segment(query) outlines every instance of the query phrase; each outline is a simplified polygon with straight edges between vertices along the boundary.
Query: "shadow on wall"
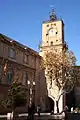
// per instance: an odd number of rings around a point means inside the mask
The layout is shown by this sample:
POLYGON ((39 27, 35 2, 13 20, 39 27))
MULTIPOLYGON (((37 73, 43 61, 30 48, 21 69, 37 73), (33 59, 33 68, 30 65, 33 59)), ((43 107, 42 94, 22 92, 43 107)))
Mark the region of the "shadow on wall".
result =
POLYGON ((44 112, 50 112, 50 114, 53 110, 54 113, 54 102, 51 98, 46 96, 46 111, 44 112))

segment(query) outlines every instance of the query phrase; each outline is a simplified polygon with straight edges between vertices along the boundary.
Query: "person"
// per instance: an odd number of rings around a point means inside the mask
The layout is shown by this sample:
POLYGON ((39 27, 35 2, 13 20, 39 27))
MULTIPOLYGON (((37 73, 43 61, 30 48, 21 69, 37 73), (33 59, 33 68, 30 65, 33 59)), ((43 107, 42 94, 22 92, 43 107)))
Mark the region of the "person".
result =
POLYGON ((64 110, 65 110, 66 113, 68 110, 68 106, 66 105, 64 110))
POLYGON ((40 104, 39 106, 38 104, 37 109, 38 116, 40 116, 40 104))
POLYGON ((54 113, 53 109, 51 112, 51 115, 55 114, 54 113))
POLYGON ((34 101, 31 106, 32 114, 36 113, 35 112, 35 106, 34 101))
POLYGON ((69 119, 67 118, 68 106, 65 106, 64 112, 65 114, 65 120, 69 119))
POLYGON ((35 106, 33 102, 32 104, 28 105, 28 118, 29 120, 33 120, 34 118, 35 106))

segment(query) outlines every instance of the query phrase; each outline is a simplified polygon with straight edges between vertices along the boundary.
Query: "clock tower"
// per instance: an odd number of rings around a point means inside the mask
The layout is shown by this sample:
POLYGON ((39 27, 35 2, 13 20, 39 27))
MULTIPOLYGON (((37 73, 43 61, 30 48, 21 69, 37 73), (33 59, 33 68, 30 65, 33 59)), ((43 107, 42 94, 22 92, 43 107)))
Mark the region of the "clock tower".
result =
POLYGON ((50 14, 50 19, 47 21, 43 21, 42 28, 42 43, 40 47, 40 55, 43 56, 46 51, 53 50, 54 52, 58 52, 62 50, 62 48, 63 50, 65 46, 64 35, 64 24, 62 20, 58 20, 55 14, 54 9, 52 9, 52 12, 50 14))
MULTIPOLYGON (((62 52, 62 51, 67 49, 67 46, 64 40, 64 25, 63 20, 61 20, 57 19, 56 15, 54 11, 54 10, 53 8, 51 14, 50 12, 50 17, 48 21, 43 21, 42 26, 42 44, 40 46, 40 54, 43 58, 44 60, 44 55, 47 51, 50 52, 48 51, 58 52, 56 53, 62 52)), ((49 85, 49 80, 46 75, 45 73, 47 87, 48 95, 48 97, 53 99, 54 102, 54 97, 55 99, 58 92, 58 89, 57 88, 54 84, 53 82, 53 86, 50 90, 49 85)), ((64 102, 64 98, 63 95, 60 99, 59 104, 60 113, 63 109, 64 105, 63 106, 64 102)), ((56 108, 55 106, 57 105, 54 105, 54 111, 56 114, 56 108)), ((46 74, 46 71, 45 72, 46 74)))

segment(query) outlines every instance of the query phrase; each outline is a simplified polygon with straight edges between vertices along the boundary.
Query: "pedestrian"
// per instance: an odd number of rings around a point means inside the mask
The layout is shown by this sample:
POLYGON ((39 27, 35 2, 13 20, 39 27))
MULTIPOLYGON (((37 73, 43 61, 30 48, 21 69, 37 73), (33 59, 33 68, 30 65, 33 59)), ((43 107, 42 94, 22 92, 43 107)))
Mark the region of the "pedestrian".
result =
POLYGON ((65 111, 65 120, 68 120, 68 115, 67 117, 68 113, 67 115, 68 111, 68 106, 65 106, 64 113, 65 111))
POLYGON ((40 109, 41 111, 40 106, 39 104, 37 107, 37 112, 39 117, 40 115, 40 109))
POLYGON ((35 105, 33 103, 29 105, 28 106, 28 120, 33 120, 34 118, 35 105))
POLYGON ((51 115, 55 114, 54 113, 53 109, 51 112, 51 115))

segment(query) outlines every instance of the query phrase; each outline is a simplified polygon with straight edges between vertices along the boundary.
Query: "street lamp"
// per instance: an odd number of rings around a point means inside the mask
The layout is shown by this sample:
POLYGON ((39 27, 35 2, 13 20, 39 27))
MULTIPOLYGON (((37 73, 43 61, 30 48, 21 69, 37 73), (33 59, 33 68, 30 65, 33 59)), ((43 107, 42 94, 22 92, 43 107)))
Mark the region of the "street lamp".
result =
POLYGON ((30 82, 28 79, 28 83, 27 81, 29 87, 29 91, 30 97, 29 103, 31 106, 33 101, 32 100, 34 87, 36 85, 35 82, 36 81, 30 82))

